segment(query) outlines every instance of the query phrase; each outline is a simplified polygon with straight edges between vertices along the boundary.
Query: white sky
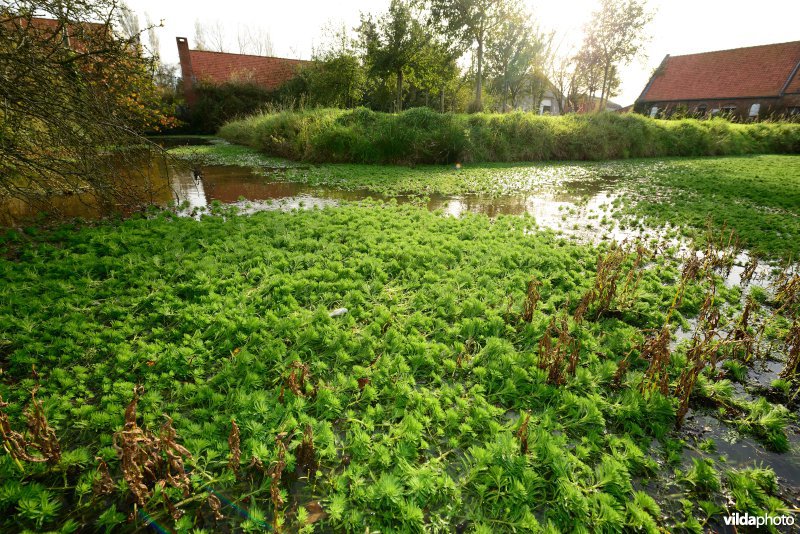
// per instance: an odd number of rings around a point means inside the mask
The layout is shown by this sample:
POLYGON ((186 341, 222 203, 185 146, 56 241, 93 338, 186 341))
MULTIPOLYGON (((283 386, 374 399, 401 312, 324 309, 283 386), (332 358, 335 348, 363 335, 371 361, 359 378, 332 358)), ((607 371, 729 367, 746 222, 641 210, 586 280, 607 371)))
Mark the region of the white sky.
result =
MULTIPOLYGON (((621 69, 621 94, 613 100, 623 105, 631 104, 640 93, 652 72, 667 53, 674 55, 755 45, 800 40, 800 0, 761 0, 757 2, 729 0, 649 0, 649 7, 657 12, 649 30, 652 39, 645 48, 645 57, 621 69)), ((159 30, 163 61, 177 64, 176 36, 193 38, 195 21, 212 22, 220 20, 228 32, 231 51, 237 51, 234 44, 238 25, 263 28, 271 34, 275 56, 309 58, 314 45, 319 44, 322 27, 331 22, 356 27, 361 11, 383 12, 390 0, 228 0, 211 2, 206 0, 128 0, 129 6, 139 14, 143 26, 146 12, 156 22, 163 19, 165 28, 159 30)), ((582 29, 599 0, 526 0, 541 28, 557 30, 565 46, 580 40, 582 29)))

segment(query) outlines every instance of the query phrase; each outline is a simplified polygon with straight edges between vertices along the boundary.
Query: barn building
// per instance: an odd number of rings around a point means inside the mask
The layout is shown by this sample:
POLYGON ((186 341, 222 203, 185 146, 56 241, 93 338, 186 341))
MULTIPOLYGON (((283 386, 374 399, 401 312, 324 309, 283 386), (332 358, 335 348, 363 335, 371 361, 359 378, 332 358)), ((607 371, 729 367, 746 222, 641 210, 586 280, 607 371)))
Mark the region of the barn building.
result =
POLYGON ((269 90, 276 89, 294 77, 302 65, 310 63, 308 61, 273 57, 195 50, 190 49, 188 41, 185 37, 177 37, 177 42, 184 94, 188 105, 191 106, 196 100, 195 84, 202 82, 214 84, 221 84, 229 82, 249 82, 269 90))
POLYGON ((764 117, 800 114, 800 41, 676 56, 667 55, 653 75, 635 104, 635 111, 654 117, 669 116, 679 109, 699 117, 722 114, 741 120, 753 120, 764 117))

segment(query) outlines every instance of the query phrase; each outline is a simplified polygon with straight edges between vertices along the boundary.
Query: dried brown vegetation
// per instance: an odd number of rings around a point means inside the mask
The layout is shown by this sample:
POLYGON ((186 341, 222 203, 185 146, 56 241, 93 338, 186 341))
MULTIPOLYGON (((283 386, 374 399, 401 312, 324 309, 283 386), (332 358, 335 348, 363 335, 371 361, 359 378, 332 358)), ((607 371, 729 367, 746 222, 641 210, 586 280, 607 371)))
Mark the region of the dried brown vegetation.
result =
POLYGON ((541 286, 541 282, 533 278, 529 282, 527 287, 526 296, 522 318, 523 321, 530 323, 532 319, 538 303, 540 299, 539 287, 541 286))
POLYGON ((796 317, 788 333, 785 340, 788 346, 788 351, 786 364, 781 374, 781 377, 788 378, 797 376, 798 368, 800 368, 800 321, 796 317))
POLYGON ((747 263, 744 267, 743 271, 741 275, 741 286, 743 287, 747 285, 751 282, 754 275, 760 262, 760 258, 756 253, 751 254, 747 263))
POLYGON ((641 350, 641 358, 649 362, 649 365, 642 383, 641 388, 643 393, 651 393, 657 389, 665 396, 668 392, 668 386, 669 382, 668 369, 671 354, 669 347, 671 336, 669 325, 665 324, 658 332, 646 339, 641 350))
POLYGON ((709 271, 718 269, 729 275, 734 263, 735 259, 742 250, 740 240, 734 229, 727 231, 727 223, 724 224, 717 234, 715 233, 710 219, 707 223, 706 240, 706 248, 704 254, 704 270, 709 271))
POLYGON ((528 439, 528 427, 530 419, 530 413, 526 413, 523 422, 520 427, 515 433, 515 437, 516 437, 520 444, 520 454, 525 455, 527 454, 529 446, 528 439))
POLYGON ((743 310, 734 327, 730 332, 726 341, 730 345, 732 352, 738 352, 743 354, 745 361, 749 361, 755 353, 757 344, 755 335, 750 332, 751 313, 758 308, 758 303, 750 297, 748 297, 743 310))
POLYGON ((230 451, 229 467, 238 476, 241 457, 240 438, 240 431, 235 419, 231 419, 231 428, 228 439, 228 443, 230 451))
POLYGON ((302 441, 295 451, 296 461, 296 468, 301 473, 311 476, 316 468, 317 464, 316 459, 316 455, 313 440, 313 429, 311 425, 307 423, 304 428, 302 441))
POLYGON ((13 430, 7 414, 4 409, 9 405, 0 398, 0 434, 3 440, 3 446, 9 456, 22 468, 20 461, 58 463, 61 457, 61 449, 54 430, 48 423, 41 402, 35 398, 38 386, 31 391, 31 406, 26 413, 27 419, 28 433, 27 437, 21 433, 13 430), (39 455, 32 454, 30 450, 37 451, 39 455))
POLYGON ((284 386, 282 386, 279 398, 280 402, 284 403, 284 397, 285 389, 288 388, 295 396, 305 397, 306 383, 310 377, 310 373, 309 366, 298 361, 294 361, 291 365, 291 370, 289 375, 284 381, 284 386))
POLYGON ((221 503, 218 497, 210 493, 206 501, 211 509, 215 519, 218 521, 223 519, 224 517, 221 511, 221 503))
POLYGON ((280 518, 278 513, 285 503, 280 491, 280 484, 283 471, 286 466, 286 462, 285 458, 287 451, 287 447, 283 440, 287 437, 287 433, 283 432, 276 436, 275 441, 277 449, 277 460, 271 464, 267 472, 270 479, 270 494, 272 503, 274 508, 273 521, 273 527, 276 532, 281 532, 281 527, 280 518))
POLYGON ((716 286, 712 283, 708 290, 699 314, 697 324, 687 354, 687 365, 680 374, 674 393, 679 402, 676 418, 676 426, 680 427, 688 410, 690 397, 700 373, 709 365, 714 368, 717 362, 718 345, 714 341, 717 335, 717 329, 720 318, 719 310, 715 304, 716 286))
POLYGON ((564 361, 569 358, 567 369, 568 374, 573 374, 578 362, 579 348, 577 340, 570 335, 568 318, 563 314, 557 319, 554 315, 539 342, 538 351, 538 367, 548 372, 547 382, 558 386, 565 382, 564 368, 564 361), (553 343, 552 336, 557 340, 553 343))
POLYGON ((581 299, 573 315, 576 322, 580 322, 593 307, 593 319, 598 318, 612 309, 612 305, 616 299, 617 308, 624 309, 634 301, 637 290, 643 274, 643 264, 651 254, 641 243, 637 243, 635 249, 631 251, 622 246, 614 244, 608 252, 598 255, 597 268, 593 287, 588 290, 581 299), (634 260, 625 273, 624 263, 632 255, 634 260), (624 276, 624 282, 620 291, 617 287, 624 276))
MULTIPOLYGON (((172 424, 172 419, 167 416, 158 436, 139 427, 136 421, 136 410, 139 399, 143 391, 140 386, 134 389, 134 395, 125 412, 125 423, 123 429, 115 434, 113 442, 119 458, 124 479, 140 506, 145 506, 151 497, 156 486, 163 489, 169 486, 180 489, 185 497, 189 496, 192 487, 184 465, 184 458, 191 458, 189 451, 177 443, 177 434, 172 424)), ((173 518, 179 518, 183 513, 174 507, 165 494, 164 501, 173 518)))
POLYGON ((782 378, 791 378, 797 376, 798 367, 800 367, 800 276, 787 268, 781 274, 775 285, 775 301, 779 308, 774 312, 773 317, 782 311, 793 322, 787 333, 784 339, 787 346, 787 353, 786 364, 781 373, 782 378))
POLYGON ((105 495, 113 493, 115 487, 106 462, 100 457, 95 458, 98 462, 97 477, 93 483, 93 490, 96 495, 105 495))

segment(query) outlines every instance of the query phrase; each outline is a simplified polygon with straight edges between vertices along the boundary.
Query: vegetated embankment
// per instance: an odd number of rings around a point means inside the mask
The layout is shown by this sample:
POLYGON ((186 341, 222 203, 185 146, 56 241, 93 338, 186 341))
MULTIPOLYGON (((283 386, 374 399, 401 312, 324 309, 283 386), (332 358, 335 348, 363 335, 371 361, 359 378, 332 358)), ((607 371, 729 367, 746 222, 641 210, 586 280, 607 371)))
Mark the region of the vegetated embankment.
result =
POLYGON ((702 120, 655 120, 640 115, 607 113, 590 115, 540 116, 528 113, 494 114, 442 114, 426 108, 414 108, 398 114, 380 113, 361 108, 355 110, 321 109, 265 113, 226 123, 218 134, 231 142, 247 145, 277 156, 312 162, 366 163, 389 164, 565 160, 599 160, 644 157, 735 155, 775 153, 788 154, 800 153, 800 124, 788 123, 735 124, 722 119, 702 120))

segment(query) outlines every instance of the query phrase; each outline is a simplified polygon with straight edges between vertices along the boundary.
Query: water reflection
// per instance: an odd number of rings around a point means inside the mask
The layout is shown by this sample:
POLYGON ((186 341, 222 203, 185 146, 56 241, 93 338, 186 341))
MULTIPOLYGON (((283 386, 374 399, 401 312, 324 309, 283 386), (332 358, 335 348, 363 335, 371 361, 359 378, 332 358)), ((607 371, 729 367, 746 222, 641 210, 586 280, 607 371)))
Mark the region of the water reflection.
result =
MULTIPOLYGON (((332 206, 345 202, 373 199, 425 205, 429 210, 440 210, 447 215, 459 217, 467 213, 477 213, 491 217, 528 214, 534 217, 538 226, 592 239, 613 238, 620 240, 633 236, 633 231, 623 230, 613 224, 600 225, 600 220, 611 211, 611 206, 618 195, 614 188, 618 179, 610 176, 583 176, 560 183, 543 184, 533 193, 520 193, 497 196, 476 194, 456 195, 429 195, 423 198, 416 195, 384 196, 365 189, 350 190, 282 181, 280 171, 267 176, 247 167, 219 165, 209 165, 201 168, 199 177, 187 164, 168 165, 145 165, 146 172, 122 172, 120 179, 133 183, 146 177, 146 187, 141 187, 140 202, 114 207, 125 215, 147 202, 166 205, 170 202, 187 207, 185 213, 197 213, 214 201, 236 205, 246 214, 266 210, 285 210, 332 206)), ((68 217, 96 218, 102 216, 96 198, 87 193, 51 198, 52 204, 58 207, 59 214, 68 217)), ((20 203, 5 202, 4 208, 10 219, 18 221, 36 214, 36 209, 20 203)), ((177 137, 173 142, 178 143, 186 141, 177 137)))
POLYGON ((479 213, 493 218, 502 215, 532 215, 540 227, 588 237, 599 236, 621 240, 634 235, 632 230, 623 230, 611 224, 600 229, 599 220, 611 212, 611 206, 619 194, 612 190, 616 180, 612 177, 595 177, 585 180, 568 182, 565 187, 545 186, 535 193, 513 194, 498 196, 476 194, 456 195, 431 194, 423 198, 416 195, 385 196, 365 189, 345 190, 328 186, 318 186, 284 181, 261 174, 244 167, 215 165, 202 168, 202 178, 197 182, 189 170, 175 171, 170 180, 177 203, 187 201, 190 209, 207 206, 213 201, 237 205, 245 214, 266 210, 285 210, 331 206, 344 202, 370 199, 422 204, 432 211, 439 210, 450 216, 459 217, 467 213, 479 213))
POLYGON ((114 156, 113 160, 102 158, 96 163, 113 175, 113 183, 108 183, 100 195, 87 183, 71 184, 69 190, 65 187, 62 193, 37 196, 34 192, 28 192, 25 199, 7 196, 0 196, 0 225, 6 226, 25 223, 42 218, 66 219, 73 218, 95 219, 112 214, 129 215, 149 205, 165 205, 175 198, 172 189, 173 170, 164 158, 154 157, 148 149, 127 151, 123 156, 114 156))
POLYGON ((185 172, 176 172, 172 177, 170 181, 171 190, 177 203, 187 202, 190 210, 197 208, 205 208, 208 204, 204 183, 202 179, 196 179, 191 172, 183 171, 185 172))

